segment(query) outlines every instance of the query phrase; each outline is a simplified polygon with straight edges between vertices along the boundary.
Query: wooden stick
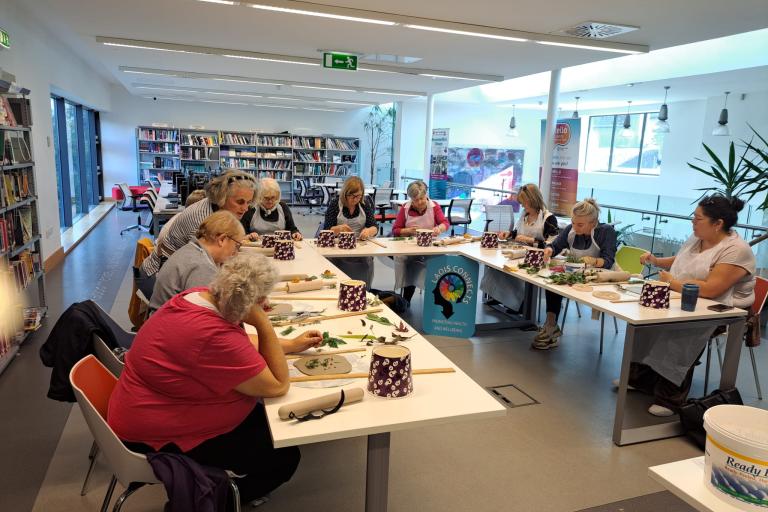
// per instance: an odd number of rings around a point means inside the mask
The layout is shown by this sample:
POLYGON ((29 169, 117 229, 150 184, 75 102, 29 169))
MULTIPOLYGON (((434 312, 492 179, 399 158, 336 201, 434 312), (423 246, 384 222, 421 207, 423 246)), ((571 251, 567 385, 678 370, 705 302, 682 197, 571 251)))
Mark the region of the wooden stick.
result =
POLYGON ((315 300, 323 300, 334 301, 338 300, 338 297, 332 297, 310 296, 302 296, 299 294, 304 292, 299 292, 293 295, 269 296, 270 300, 315 300))
MULTIPOLYGON (((336 374, 320 375, 306 375, 289 378, 291 382, 304 382, 328 380, 336 380, 347 379, 366 378, 370 375, 366 372, 361 372, 359 373, 336 374)), ((436 374, 451 373, 455 372, 454 368, 434 368, 430 369, 416 369, 412 371, 412 375, 436 374)))
POLYGON ((388 247, 384 244, 378 241, 373 238, 369 238, 364 241, 366 241, 370 242, 383 248, 387 248, 388 247))
POLYGON ((348 312, 334 315, 309 317, 308 318, 291 320, 279 322, 275 322, 271 325, 275 327, 279 327, 288 325, 313 323, 319 321, 335 319, 354 316, 365 315, 369 313, 377 313, 382 311, 382 308, 375 308, 373 309, 367 309, 362 311, 348 312))
POLYGON ((347 349, 338 350, 331 352, 321 352, 314 354, 292 354, 286 355, 286 359, 297 359, 305 357, 321 357, 331 355, 346 353, 360 352, 364 352, 368 350, 367 348, 353 348, 347 349))

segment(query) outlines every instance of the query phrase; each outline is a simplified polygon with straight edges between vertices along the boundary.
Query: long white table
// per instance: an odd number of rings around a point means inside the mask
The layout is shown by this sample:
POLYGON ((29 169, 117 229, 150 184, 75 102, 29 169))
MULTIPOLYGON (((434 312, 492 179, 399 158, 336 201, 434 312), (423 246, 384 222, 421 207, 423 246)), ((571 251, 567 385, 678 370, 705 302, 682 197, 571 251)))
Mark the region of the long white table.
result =
POLYGON ((184 210, 184 205, 179 205, 178 207, 170 209, 166 206, 171 202, 166 198, 162 197, 158 197, 152 212, 153 219, 152 234, 156 237, 158 236, 163 223, 168 221, 172 217, 184 210))
POLYGON ((737 512, 747 510, 735 506, 721 498, 712 490, 707 487, 704 482, 704 470, 705 464, 703 456, 670 463, 649 468, 649 476, 691 506, 702 512, 737 512))
POLYGON ((412 241, 395 241, 391 239, 376 239, 387 247, 368 242, 350 250, 334 248, 318 249, 319 254, 329 257, 459 254, 530 284, 525 312, 528 322, 535 322, 536 307, 538 303, 530 292, 534 287, 551 291, 627 322, 612 441, 619 446, 681 435, 682 429, 677 417, 659 418, 651 416, 644 411, 635 417, 627 409, 627 390, 630 364, 635 342, 642 339, 642 334, 660 330, 674 337, 674 332, 693 326, 713 329, 721 325, 728 325, 728 337, 721 375, 720 389, 734 387, 738 368, 746 311, 736 308, 722 312, 709 311, 706 307, 717 303, 706 299, 698 299, 696 310, 692 312, 681 311, 680 301, 672 301, 669 309, 653 309, 640 306, 639 302, 614 303, 593 297, 591 292, 580 292, 570 287, 548 283, 539 275, 530 275, 526 271, 506 272, 503 265, 519 265, 523 260, 509 260, 502 253, 502 249, 481 249, 479 242, 439 247, 419 247, 412 241))
MULTIPOLYGON (((499 417, 506 413, 506 409, 411 327, 406 335, 417 334, 402 344, 411 350, 413 369, 454 367, 455 373, 414 376, 414 391, 409 397, 394 400, 378 398, 365 392, 363 402, 345 406, 336 413, 317 421, 298 422, 294 420, 286 421, 279 419, 277 411, 281 405, 323 395, 337 389, 313 389, 292 385, 288 393, 281 397, 264 400, 273 443, 276 448, 362 436, 367 436, 366 512, 382 512, 387 510, 390 432, 412 428, 436 425, 462 420, 499 417)), ((296 260, 274 262, 281 274, 309 273, 318 274, 326 270, 336 273, 339 279, 346 279, 345 275, 304 241, 301 248, 296 250, 296 260)), ((312 329, 328 331, 333 335, 345 334, 349 331, 360 334, 372 332, 369 325, 363 329, 360 320, 363 316, 326 320, 320 324, 296 328, 291 337, 312 329)), ((334 301, 292 301, 288 303, 304 302, 323 309, 328 316, 339 312, 334 301)), ((354 357, 370 357, 370 347, 355 340, 348 340, 344 348, 366 347, 366 352, 347 354, 354 357)), ((339 290, 324 290, 292 294, 292 297, 311 296, 337 296, 339 290)), ((376 336, 390 336, 393 328, 368 321, 376 336)), ((389 318, 392 323, 399 324, 401 319, 384 305, 379 315, 389 318)), ((356 383, 344 387, 365 387, 368 381, 358 378, 356 383)), ((332 353, 333 349, 325 349, 322 354, 332 353)), ((276 327, 276 333, 282 331, 285 327, 276 327)), ((370 359, 364 359, 359 364, 365 364, 370 359)), ((307 353, 317 353, 313 348, 307 353)), ((276 296, 285 294, 275 291, 276 296)))

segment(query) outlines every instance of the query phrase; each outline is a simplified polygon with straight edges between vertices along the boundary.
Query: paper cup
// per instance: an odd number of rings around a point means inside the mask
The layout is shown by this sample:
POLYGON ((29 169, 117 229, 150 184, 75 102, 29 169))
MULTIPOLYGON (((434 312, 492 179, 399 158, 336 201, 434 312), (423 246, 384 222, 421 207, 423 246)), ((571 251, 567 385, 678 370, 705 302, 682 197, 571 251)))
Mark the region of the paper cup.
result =
POLYGON ((334 247, 336 243, 336 236, 334 232, 330 230, 323 230, 318 234, 317 241, 317 246, 320 247, 327 248, 334 247))
POLYGON ((338 234, 338 248, 343 249, 351 250, 356 248, 356 234, 352 232, 343 232, 338 234))
POLYGON ((417 246, 424 247, 428 247, 432 245, 433 239, 433 231, 429 229, 418 229, 416 233, 416 240, 417 246))
POLYGON ((277 237, 277 239, 282 240, 290 240, 292 239, 291 234, 291 232, 287 230, 277 230, 273 232, 277 237))
POLYGON ((262 243, 262 247, 265 248, 271 248, 275 247, 276 242, 278 238, 277 237, 276 235, 272 234, 266 234, 261 236, 262 243))
POLYGON ((481 248, 494 249, 499 247, 498 233, 494 232, 484 232, 481 239, 481 248))
POLYGON ((657 309, 668 309, 670 305, 670 292, 669 283, 658 281, 646 281, 642 288, 640 300, 640 305, 646 307, 657 309))
POLYGON ((278 240, 276 241, 274 257, 277 260, 291 260, 295 259, 295 255, 294 244, 292 240, 278 240))
POLYGON ((402 398, 412 393, 413 389, 411 362, 411 353, 408 348, 397 345, 375 347, 372 351, 367 390, 373 395, 384 398, 402 398))
POLYGON ((544 252, 535 250, 527 250, 523 263, 531 267, 540 268, 544 266, 544 252))
POLYGON ((338 309, 345 311, 360 311, 365 310, 367 305, 366 294, 366 287, 365 282, 356 280, 348 280, 340 283, 338 303, 338 309))

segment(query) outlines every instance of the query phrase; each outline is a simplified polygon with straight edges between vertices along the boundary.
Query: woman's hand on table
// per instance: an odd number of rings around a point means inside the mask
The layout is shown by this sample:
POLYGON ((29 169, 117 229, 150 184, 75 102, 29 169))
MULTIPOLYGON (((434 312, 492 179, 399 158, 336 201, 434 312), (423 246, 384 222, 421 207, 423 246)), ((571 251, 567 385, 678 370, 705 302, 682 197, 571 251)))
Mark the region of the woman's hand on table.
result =
POLYGON ((501 240, 505 240, 510 237, 510 232, 508 231, 502 231, 498 233, 498 238, 501 240))
POLYGON ((246 241, 255 241, 259 239, 260 237, 258 233, 254 232, 247 234, 244 239, 246 241))
POLYGON ((671 272, 661 270, 660 272, 659 270, 659 280, 664 282, 671 283, 673 279, 673 274, 672 276, 671 272))
POLYGON ((646 252, 640 256, 640 263, 644 265, 647 264, 657 265, 657 257, 649 252, 646 252))
POLYGON ((587 256, 585 256, 581 258, 581 260, 585 265, 589 267, 593 267, 597 265, 598 258, 587 256))
POLYGON ((302 352, 310 348, 319 346, 322 341, 322 334, 316 330, 310 330, 291 339, 285 339, 282 344, 283 348, 286 353, 293 353, 302 352))
POLYGON ((515 239, 517 242, 528 245, 532 245, 535 243, 535 239, 532 237, 527 236, 523 235, 518 235, 515 239))
POLYGON ((363 240, 370 238, 372 238, 376 236, 378 232, 378 228, 374 226, 370 226, 372 227, 364 228, 360 233, 360 239, 363 240))
POLYGON ((432 230, 433 234, 436 236, 440 235, 442 232, 442 230, 441 225, 436 225, 432 230))
POLYGON ((543 250, 544 256, 544 263, 548 263, 551 258, 553 251, 551 247, 547 247, 543 250))
POLYGON ((293 240, 297 241, 301 241, 303 238, 302 234, 300 232, 296 232, 292 234, 292 236, 293 240))
POLYGON ((352 229, 346 224, 343 224, 331 227, 331 231, 337 234, 343 232, 352 232, 352 229))

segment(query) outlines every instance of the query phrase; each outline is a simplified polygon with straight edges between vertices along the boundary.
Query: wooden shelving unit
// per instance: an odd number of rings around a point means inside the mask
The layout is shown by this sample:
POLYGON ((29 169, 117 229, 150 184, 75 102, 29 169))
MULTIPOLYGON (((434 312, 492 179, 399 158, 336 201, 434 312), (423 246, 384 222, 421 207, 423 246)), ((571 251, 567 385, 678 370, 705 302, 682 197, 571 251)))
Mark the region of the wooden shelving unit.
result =
POLYGON ((4 273, 8 286, 15 287, 20 301, 4 314, 15 316, 22 328, 13 334, 0 331, 0 374, 12 361, 20 346, 30 333, 39 328, 41 319, 47 313, 43 270, 37 193, 31 137, 31 119, 30 104, 26 97, 30 92, 7 82, 0 81, 0 146, 2 152, 0 158, 0 272, 4 273), (28 317, 29 323, 24 325, 28 317))

